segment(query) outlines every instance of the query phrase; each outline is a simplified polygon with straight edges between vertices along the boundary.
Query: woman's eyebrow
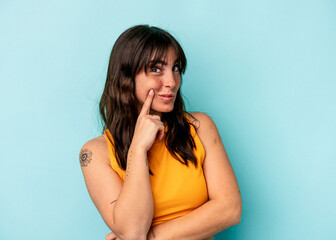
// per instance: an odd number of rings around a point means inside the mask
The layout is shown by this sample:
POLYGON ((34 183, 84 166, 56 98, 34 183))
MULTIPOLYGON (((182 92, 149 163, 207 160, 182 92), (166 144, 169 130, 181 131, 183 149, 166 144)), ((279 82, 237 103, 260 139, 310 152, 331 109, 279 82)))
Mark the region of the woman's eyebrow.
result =
MULTIPOLYGON (((169 64, 165 61, 163 60, 153 60, 149 62, 148 65, 151 66, 158 64, 161 64, 166 66, 167 65, 169 64)), ((178 58, 174 61, 174 65, 178 64, 179 63, 179 59, 178 58)))
POLYGON ((148 65, 154 65, 159 63, 160 64, 165 65, 169 64, 165 61, 161 60, 154 60, 150 61, 148 65))

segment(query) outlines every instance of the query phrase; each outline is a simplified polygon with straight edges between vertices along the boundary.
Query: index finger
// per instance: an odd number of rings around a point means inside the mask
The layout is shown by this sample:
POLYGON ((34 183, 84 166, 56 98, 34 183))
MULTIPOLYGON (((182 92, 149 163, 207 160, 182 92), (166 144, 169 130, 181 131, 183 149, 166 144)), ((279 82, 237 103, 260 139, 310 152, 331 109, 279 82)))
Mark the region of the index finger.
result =
POLYGON ((154 98, 154 91, 151 89, 148 94, 146 99, 139 114, 139 116, 148 115, 150 111, 151 105, 154 98))

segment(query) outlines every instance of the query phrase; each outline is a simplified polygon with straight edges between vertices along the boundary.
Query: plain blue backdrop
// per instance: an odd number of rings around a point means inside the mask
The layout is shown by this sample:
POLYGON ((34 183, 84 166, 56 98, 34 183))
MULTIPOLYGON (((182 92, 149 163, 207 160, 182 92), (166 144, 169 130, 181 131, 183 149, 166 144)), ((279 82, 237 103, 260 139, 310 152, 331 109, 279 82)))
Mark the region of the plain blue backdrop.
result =
POLYGON ((103 239, 109 231, 90 199, 85 186, 78 160, 79 150, 86 141, 101 134, 98 112, 98 102, 103 89, 110 51, 116 38, 128 27, 138 24, 148 24, 164 28, 177 37, 186 52, 188 64, 182 87, 188 111, 204 111, 211 116, 217 125, 238 180, 243 200, 242 222, 216 235, 216 239, 259 240, 336 239, 336 195, 335 190, 336 144, 336 2, 332 0, 215 1, 177 0, 164 1, 78 0, 34 0, 30 1, 0 0, 0 105, 1 109, 0 128, 1 139, 0 174, 0 240, 25 239, 75 239, 82 240, 103 239))

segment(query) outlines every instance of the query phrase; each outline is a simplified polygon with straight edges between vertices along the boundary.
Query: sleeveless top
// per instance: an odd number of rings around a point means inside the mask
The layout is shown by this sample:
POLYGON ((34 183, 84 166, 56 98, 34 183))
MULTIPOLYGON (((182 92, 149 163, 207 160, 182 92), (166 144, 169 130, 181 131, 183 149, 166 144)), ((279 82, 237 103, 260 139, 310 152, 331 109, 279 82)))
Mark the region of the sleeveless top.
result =
MULTIPOLYGON (((190 126, 191 134, 195 142, 196 148, 194 152, 198 162, 198 166, 197 168, 191 163, 187 166, 181 163, 171 155, 165 145, 164 140, 154 143, 150 150, 148 152, 148 163, 153 175, 149 175, 153 197, 154 207, 154 215, 152 223, 152 226, 165 222, 184 215, 192 211, 205 203, 208 199, 208 195, 206 183, 203 173, 203 163, 205 156, 205 150, 193 126, 190 126)), ((115 157, 114 149, 112 141, 113 141, 110 131, 107 128, 104 133, 108 146, 111 167, 119 176, 123 181, 125 177, 125 171, 119 166, 115 157)))

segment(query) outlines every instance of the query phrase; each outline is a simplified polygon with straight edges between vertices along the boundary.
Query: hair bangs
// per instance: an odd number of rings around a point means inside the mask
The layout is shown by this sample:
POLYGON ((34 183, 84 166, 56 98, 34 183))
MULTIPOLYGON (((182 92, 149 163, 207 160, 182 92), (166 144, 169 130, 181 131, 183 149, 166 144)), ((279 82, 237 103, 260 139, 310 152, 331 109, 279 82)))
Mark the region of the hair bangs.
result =
POLYGON ((157 29, 153 29, 152 33, 148 35, 145 41, 143 50, 140 55, 138 59, 140 59, 136 73, 137 73, 144 69, 146 71, 148 67, 153 67, 155 64, 166 61, 168 50, 173 47, 177 57, 176 61, 178 62, 179 68, 181 73, 185 73, 186 63, 186 58, 184 52, 179 44, 172 36, 168 36, 157 29))

